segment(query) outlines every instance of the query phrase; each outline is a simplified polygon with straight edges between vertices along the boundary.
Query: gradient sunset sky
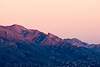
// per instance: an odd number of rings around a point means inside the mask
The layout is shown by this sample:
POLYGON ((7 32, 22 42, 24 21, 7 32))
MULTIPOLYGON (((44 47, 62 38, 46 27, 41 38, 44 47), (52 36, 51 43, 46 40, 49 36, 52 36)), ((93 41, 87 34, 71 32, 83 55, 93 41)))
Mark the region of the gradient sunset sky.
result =
POLYGON ((0 25, 8 25, 17 24, 22 25, 28 28, 38 29, 39 30, 43 32, 47 33, 49 32, 54 34, 62 38, 77 38, 83 41, 90 43, 100 43, 100 0, 0 0, 0 25))

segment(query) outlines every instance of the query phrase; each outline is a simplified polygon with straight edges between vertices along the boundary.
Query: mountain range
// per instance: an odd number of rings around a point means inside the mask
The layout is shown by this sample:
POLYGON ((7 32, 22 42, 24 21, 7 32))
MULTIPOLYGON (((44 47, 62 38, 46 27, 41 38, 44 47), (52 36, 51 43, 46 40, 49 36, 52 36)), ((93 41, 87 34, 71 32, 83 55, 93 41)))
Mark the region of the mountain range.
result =
POLYGON ((60 38, 57 36, 51 33, 46 34, 46 33, 41 32, 37 30, 32 29, 28 29, 20 25, 14 24, 15 25, 7 26, 0 26, 0 67, 99 67, 100 65, 100 44, 90 44, 83 42, 76 38, 68 39, 64 39, 60 38))
MULTIPOLYGON (((82 47, 80 46, 85 47, 90 47, 93 45, 91 44, 90 44, 83 42, 76 38, 68 39, 62 39, 57 36, 50 33, 46 34, 37 30, 32 29, 28 29, 20 25, 14 24, 15 25, 7 26, 0 26, 0 39, 4 39, 4 40, 16 42, 21 41, 30 42, 28 43, 33 43, 37 42, 42 45, 47 45, 45 44, 50 45, 57 45, 55 44, 59 45, 59 43, 66 43, 66 42, 71 44, 77 47, 82 47)), ((97 46, 97 44, 92 44, 95 46, 97 46)), ((99 47, 99 44, 98 45, 99 47)))

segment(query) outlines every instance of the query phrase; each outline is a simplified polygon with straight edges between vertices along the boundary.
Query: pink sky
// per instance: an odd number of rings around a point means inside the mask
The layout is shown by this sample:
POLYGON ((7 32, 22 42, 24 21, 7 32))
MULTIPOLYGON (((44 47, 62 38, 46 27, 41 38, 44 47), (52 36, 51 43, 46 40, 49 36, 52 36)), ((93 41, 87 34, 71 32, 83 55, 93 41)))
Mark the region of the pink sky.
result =
POLYGON ((47 33, 48 32, 52 33, 62 38, 78 38, 83 41, 91 43, 100 43, 100 10, 100 0, 0 0, 0 24, 3 25, 19 24, 24 26, 28 28, 38 29, 39 30, 47 33))

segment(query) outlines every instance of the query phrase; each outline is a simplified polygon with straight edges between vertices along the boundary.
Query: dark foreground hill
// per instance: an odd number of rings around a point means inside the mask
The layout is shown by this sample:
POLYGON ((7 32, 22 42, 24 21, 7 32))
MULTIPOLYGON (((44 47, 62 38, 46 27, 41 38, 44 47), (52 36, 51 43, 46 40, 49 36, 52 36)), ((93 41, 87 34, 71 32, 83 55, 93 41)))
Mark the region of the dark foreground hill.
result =
POLYGON ((75 38, 71 39, 62 39, 50 33, 46 34, 37 30, 33 30, 27 29, 19 25, 13 25, 11 26, 0 26, 0 67, 100 67, 100 48, 98 43, 98 45, 85 43, 75 38))

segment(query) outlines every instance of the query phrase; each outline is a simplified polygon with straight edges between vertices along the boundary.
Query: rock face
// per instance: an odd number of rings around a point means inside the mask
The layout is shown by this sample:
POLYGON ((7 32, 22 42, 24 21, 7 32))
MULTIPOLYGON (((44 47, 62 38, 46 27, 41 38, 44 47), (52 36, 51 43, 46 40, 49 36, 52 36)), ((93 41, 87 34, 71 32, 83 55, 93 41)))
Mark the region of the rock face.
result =
MULTIPOLYGON (((42 32, 35 30, 31 30, 27 29, 22 26, 18 25, 14 24, 16 25, 8 26, 0 26, 0 38, 1 38, 11 41, 27 41, 31 42, 41 34, 39 33, 43 33, 42 32)), ((45 33, 45 35, 46 35, 46 34, 45 33)))
POLYGON ((60 38, 50 33, 48 33, 48 34, 44 40, 43 39, 42 45, 59 45, 62 41, 63 39, 60 38))

